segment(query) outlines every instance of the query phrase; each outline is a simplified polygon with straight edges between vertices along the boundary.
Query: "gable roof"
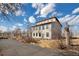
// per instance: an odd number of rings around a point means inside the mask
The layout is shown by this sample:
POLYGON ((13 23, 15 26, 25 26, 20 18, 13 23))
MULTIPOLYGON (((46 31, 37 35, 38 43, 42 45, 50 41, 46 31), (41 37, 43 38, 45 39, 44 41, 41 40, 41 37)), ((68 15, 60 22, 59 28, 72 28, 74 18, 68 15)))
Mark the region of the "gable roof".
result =
MULTIPOLYGON (((61 26, 62 26, 58 19, 55 17, 50 17, 52 18, 45 19, 41 21, 37 22, 36 23, 35 27, 36 26, 47 24, 54 22, 54 21, 49 20, 54 18, 54 20, 56 20, 60 25, 61 26), (44 22, 46 23, 41 23, 44 22), (46 21, 48 22, 45 22, 46 21)), ((33 27, 34 27, 34 26, 33 25, 33 27)))

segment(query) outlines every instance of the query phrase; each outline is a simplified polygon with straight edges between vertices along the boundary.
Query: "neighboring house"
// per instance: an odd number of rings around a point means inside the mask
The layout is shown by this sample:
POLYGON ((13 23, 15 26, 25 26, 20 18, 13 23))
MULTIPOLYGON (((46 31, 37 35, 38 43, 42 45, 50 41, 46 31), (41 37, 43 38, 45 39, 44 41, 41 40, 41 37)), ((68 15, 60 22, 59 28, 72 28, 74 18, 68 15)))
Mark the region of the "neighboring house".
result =
POLYGON ((37 22, 35 26, 32 26, 32 38, 41 39, 39 38, 44 39, 59 39, 61 36, 61 26, 62 26, 56 17, 52 17, 52 18, 47 19, 37 22))

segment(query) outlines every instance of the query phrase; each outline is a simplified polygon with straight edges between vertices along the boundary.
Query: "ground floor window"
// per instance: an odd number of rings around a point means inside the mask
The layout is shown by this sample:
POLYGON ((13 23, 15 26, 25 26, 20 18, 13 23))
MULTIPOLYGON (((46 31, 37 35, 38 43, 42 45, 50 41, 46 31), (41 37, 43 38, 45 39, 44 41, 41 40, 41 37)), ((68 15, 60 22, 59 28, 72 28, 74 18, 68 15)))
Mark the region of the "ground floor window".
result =
POLYGON ((41 33, 39 33, 39 37, 41 37, 41 33))
POLYGON ((49 32, 47 32, 46 35, 46 37, 49 37, 49 32))
POLYGON ((36 36, 38 36, 38 33, 36 33, 36 36))
POLYGON ((35 33, 33 33, 33 36, 35 36, 35 33))

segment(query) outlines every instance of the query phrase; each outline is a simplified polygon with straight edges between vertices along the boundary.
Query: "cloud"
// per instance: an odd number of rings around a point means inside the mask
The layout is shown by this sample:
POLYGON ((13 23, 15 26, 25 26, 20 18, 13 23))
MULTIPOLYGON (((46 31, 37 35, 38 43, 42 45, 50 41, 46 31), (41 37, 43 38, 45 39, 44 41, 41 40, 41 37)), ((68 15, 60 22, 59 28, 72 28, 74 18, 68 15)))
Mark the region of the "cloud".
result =
POLYGON ((79 15, 66 15, 66 16, 59 18, 59 21, 62 23, 66 23, 67 21, 69 25, 78 25, 79 23, 79 15))
POLYGON ((37 9, 35 13, 35 15, 39 14, 41 9, 45 6, 43 3, 33 3, 32 6, 33 8, 37 9))
POLYGON ((19 11, 15 11, 15 15, 17 16, 21 16, 23 14, 22 10, 17 10, 19 11))
POLYGON ((79 37, 79 29, 78 31, 79 27, 79 26, 75 25, 77 26, 71 26, 70 29, 73 34, 73 36, 78 37, 79 37))
POLYGON ((26 12, 24 12, 26 11, 22 12, 22 16, 26 16, 26 12))
POLYGON ((16 23, 16 26, 22 26, 24 25, 20 23, 16 23))
POLYGON ((39 14, 40 13, 40 9, 37 9, 36 13, 35 11, 35 15, 39 14))
POLYGON ((56 11, 54 11, 50 16, 50 17, 55 16, 62 16, 63 14, 64 13, 60 13, 56 11))
POLYGON ((70 16, 71 15, 66 15, 66 16, 59 18, 59 21, 62 23, 66 22, 70 16))
POLYGON ((68 22, 68 23, 73 20, 74 17, 75 19, 76 15, 66 15, 66 16, 59 18, 59 20, 61 23, 65 23, 68 22))
POLYGON ((48 14, 56 10, 55 9, 54 6, 55 8, 55 4, 52 4, 51 3, 47 4, 44 8, 42 8, 40 13, 42 17, 43 15, 45 18, 48 14))
POLYGON ((7 27, 3 26, 0 26, 0 31, 5 32, 7 31, 7 27))
POLYGON ((24 18, 24 22, 27 22, 26 18, 24 18))
POLYGON ((78 15, 73 18, 72 19, 69 23, 71 25, 75 25, 79 24, 79 15, 78 15))
POLYGON ((32 6, 33 8, 37 8, 38 4, 37 3, 33 3, 32 6))
POLYGON ((20 23, 18 23, 16 24, 11 27, 8 28, 10 29, 8 30, 13 31, 18 28, 22 28, 20 27, 24 25, 20 23))
POLYGON ((18 26, 22 26, 24 25, 19 23, 18 26))
POLYGON ((73 14, 79 13, 79 7, 75 9, 72 11, 72 15, 73 14))
POLYGON ((39 17, 45 17, 50 13, 56 10, 55 9, 54 6, 55 8, 55 4, 50 3, 46 4, 40 3, 33 3, 32 6, 33 8, 37 9, 35 13, 35 15, 39 14, 39 17))
POLYGON ((79 29, 78 31, 79 27, 79 15, 74 15, 70 14, 72 15, 67 15, 63 17, 59 18, 59 21, 64 24, 67 22, 69 22, 67 23, 71 26, 69 27, 74 36, 79 36, 79 29))
POLYGON ((12 31, 16 29, 18 27, 14 25, 15 26, 10 27, 9 30, 12 31))
POLYGON ((9 11, 7 10, 6 9, 4 13, 6 14, 9 14, 9 11))
POLYGON ((45 7, 44 6, 44 4, 42 3, 33 3, 32 6, 33 8, 38 9, 45 7))
POLYGON ((35 23, 36 21, 36 19, 32 16, 29 17, 29 22, 31 23, 35 23))

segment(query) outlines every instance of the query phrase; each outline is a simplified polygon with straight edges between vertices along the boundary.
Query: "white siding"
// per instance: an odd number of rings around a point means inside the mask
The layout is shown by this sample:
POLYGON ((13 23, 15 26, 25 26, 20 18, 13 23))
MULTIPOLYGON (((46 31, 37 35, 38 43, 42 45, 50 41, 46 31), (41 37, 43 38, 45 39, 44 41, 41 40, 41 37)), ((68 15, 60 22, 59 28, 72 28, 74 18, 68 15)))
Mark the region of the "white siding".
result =
POLYGON ((45 24, 47 25, 41 25, 41 30, 39 30, 39 26, 37 26, 38 29, 37 30, 33 30, 32 33, 32 37, 35 38, 42 38, 47 39, 51 39, 51 24, 45 24), (49 37, 46 37, 46 33, 49 33, 49 37), (41 37, 39 37, 39 33, 41 33, 41 37), (48 25, 48 29, 46 29, 46 26, 48 25), (44 26, 44 29, 42 29, 42 26, 44 26), (33 33, 35 33, 35 36, 33 36, 33 33), (36 33, 38 33, 38 36, 36 36, 36 33))

